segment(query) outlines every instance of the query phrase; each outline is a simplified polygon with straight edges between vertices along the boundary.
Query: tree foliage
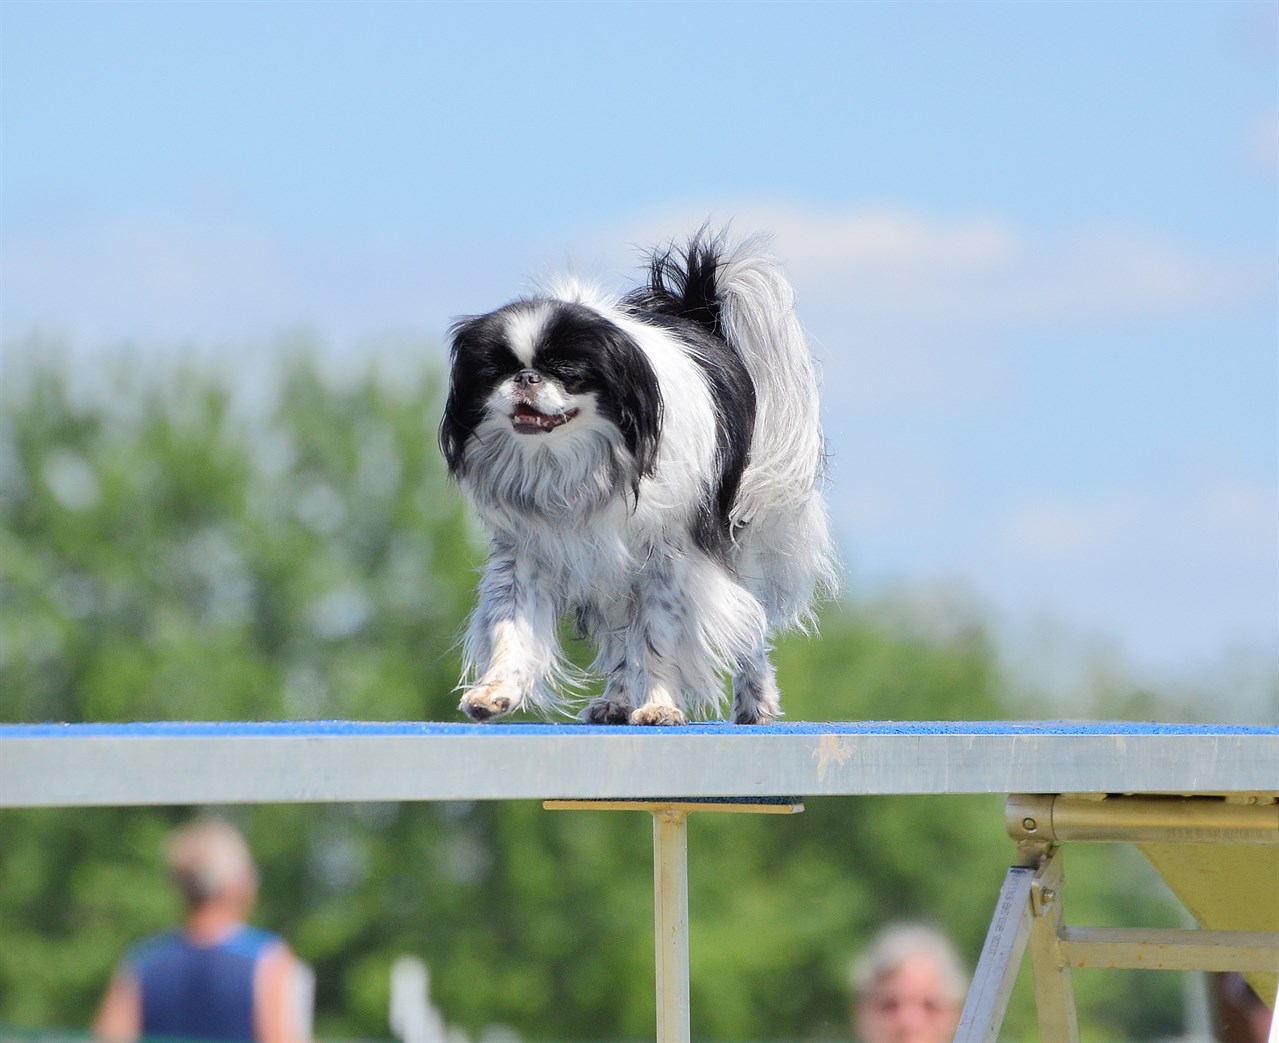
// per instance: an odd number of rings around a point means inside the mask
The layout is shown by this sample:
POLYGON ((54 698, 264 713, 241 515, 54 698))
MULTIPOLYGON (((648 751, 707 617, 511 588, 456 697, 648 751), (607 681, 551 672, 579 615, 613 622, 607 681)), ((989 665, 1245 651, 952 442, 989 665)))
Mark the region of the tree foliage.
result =
MULTIPOLYGON (((197 370, 115 376, 88 394, 54 363, 9 363, 0 432, 0 720, 89 721, 192 719, 456 719, 457 637, 484 551, 443 471, 433 437, 441 400, 438 373, 428 365, 337 381, 303 355, 270 373, 273 390, 249 389, 197 370)), ((317 972, 317 1028, 322 1036, 385 1037, 390 963, 406 951, 430 962, 434 997, 449 1021, 472 1031, 503 1022, 530 1039, 645 1038, 653 1026, 651 824, 642 814, 548 813, 532 802, 279 806, 220 809, 247 832, 264 878, 258 921, 283 933, 317 972)), ((838 1038, 847 1034, 847 961, 879 924, 902 915, 939 920, 975 961, 1010 852, 999 797, 813 799, 800 817, 694 816, 690 829, 693 1033, 700 1038, 838 1038)), ((158 865, 163 835, 194 808, 9 811, 0 814, 0 1023, 70 1027, 87 1023, 116 958, 130 942, 169 925, 179 912, 158 865)), ((889 627, 868 611, 831 608, 818 639, 786 639, 777 651, 786 708, 791 720, 1002 718, 1015 712, 983 629, 973 622, 941 637, 889 627)), ((1175 983, 1116 977, 1083 992, 1084 1027, 1093 1039, 1175 1032, 1175 983)), ((1096 922, 1169 922, 1169 910, 1128 855, 1097 850, 1082 856, 1090 877, 1074 889, 1096 922)), ((1034 1037, 1025 989, 1016 995, 1009 1032, 1034 1037)))

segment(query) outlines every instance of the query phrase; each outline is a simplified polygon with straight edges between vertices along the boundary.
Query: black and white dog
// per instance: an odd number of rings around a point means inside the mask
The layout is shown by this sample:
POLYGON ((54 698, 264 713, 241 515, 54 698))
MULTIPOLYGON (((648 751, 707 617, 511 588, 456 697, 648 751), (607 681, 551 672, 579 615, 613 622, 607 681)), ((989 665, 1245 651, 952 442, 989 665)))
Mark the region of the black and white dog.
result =
POLYGON ((686 708, 705 715, 722 705, 725 673, 733 677, 733 720, 740 724, 770 723, 781 711, 768 645, 772 631, 809 624, 814 599, 835 587, 835 566, 820 488, 824 459, 814 363, 794 310, 792 286, 759 238, 734 246, 699 233, 684 250, 654 253, 646 285, 614 301, 575 280, 453 327, 451 383, 439 438, 449 468, 490 532, 492 548, 465 639, 464 713, 480 722, 527 706, 546 714, 562 705, 557 690, 577 683, 557 643, 557 624, 569 611, 597 650, 594 669, 608 676, 604 692, 581 711, 583 720, 599 723, 680 724, 686 708))

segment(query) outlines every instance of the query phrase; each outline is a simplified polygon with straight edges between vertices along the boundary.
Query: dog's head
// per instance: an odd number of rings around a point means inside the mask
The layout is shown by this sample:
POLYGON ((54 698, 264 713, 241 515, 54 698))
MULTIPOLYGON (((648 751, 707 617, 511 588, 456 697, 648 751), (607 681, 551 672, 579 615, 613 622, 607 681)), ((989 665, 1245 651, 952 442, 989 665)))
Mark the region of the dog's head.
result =
POLYGON ((634 461, 633 481, 651 472, 655 461, 662 410, 661 394, 653 367, 640 345, 623 328, 590 306, 575 301, 545 298, 519 300, 493 312, 459 321, 452 329, 450 387, 439 438, 451 475, 461 477, 469 467, 467 448, 473 439, 509 439, 511 448, 570 452, 575 439, 603 434, 620 443, 634 461))

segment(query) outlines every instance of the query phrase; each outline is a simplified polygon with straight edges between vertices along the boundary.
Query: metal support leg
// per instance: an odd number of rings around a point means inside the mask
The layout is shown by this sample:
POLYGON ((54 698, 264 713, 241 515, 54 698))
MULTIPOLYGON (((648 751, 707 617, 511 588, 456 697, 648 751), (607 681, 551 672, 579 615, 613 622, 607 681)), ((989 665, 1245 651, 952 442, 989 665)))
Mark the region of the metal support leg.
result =
POLYGON ((1270 1027, 1267 1038, 1267 1043, 1279 1043, 1279 994, 1275 998, 1271 1003, 1272 1018, 1270 1027))
POLYGON ((1013 866, 1009 870, 1000 892, 994 916, 980 955, 955 1038, 955 1043, 996 1043, 1030 933, 1032 916, 1030 898, 1036 872, 1034 867, 1013 866))
POLYGON ((1025 950, 1030 949, 1041 1038, 1056 1043, 1078 1043, 1078 1028, 1069 966, 1061 948, 1061 891, 1064 878, 1060 848, 1046 847, 1023 852, 1023 860, 1036 864, 1010 867, 984 945, 955 1038, 956 1043, 995 1043, 1025 950))
POLYGON ((544 800, 546 810, 587 810, 644 811, 652 814, 654 826, 654 905, 657 1029, 657 1043, 688 1043, 691 1036, 689 974, 687 847, 687 818, 692 812, 794 814, 805 810, 800 799, 756 797, 695 800, 544 800))
POLYGON ((654 900, 655 922, 657 1038, 660 1043, 688 1043, 691 1034, 689 984, 687 845, 687 813, 666 808, 654 813, 654 900))
POLYGON ((1031 888, 1030 904, 1033 915, 1030 931, 1029 947, 1033 972, 1037 1014, 1041 1039, 1059 1041, 1063 1043, 1078 1043, 1079 1035, 1070 968, 1063 956, 1060 944, 1062 925, 1062 888, 1064 876, 1061 848, 1053 848, 1038 870, 1031 888))

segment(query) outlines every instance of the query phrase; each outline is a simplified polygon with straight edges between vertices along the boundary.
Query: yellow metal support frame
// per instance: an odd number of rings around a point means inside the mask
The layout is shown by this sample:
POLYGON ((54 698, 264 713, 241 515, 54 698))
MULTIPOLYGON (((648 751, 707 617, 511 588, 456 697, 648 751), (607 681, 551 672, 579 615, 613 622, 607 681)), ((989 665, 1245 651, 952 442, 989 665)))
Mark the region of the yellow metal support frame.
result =
POLYGON ((1274 793, 1221 796, 1059 795, 1012 795, 1005 806, 1008 831, 1018 846, 1018 863, 1008 871, 956 1035, 956 1043, 996 1042, 1022 957, 1030 949, 1040 1036, 1051 1043, 1077 1043, 1079 1036, 1071 977, 1072 968, 1092 967, 1177 970, 1240 971, 1273 1008, 1279 955, 1279 809, 1274 793), (1068 927, 1062 918, 1065 879, 1063 843, 1075 841, 1136 842, 1205 930, 1068 927), (1231 888, 1235 902, 1224 905, 1213 892, 1231 888), (1203 862, 1216 867, 1212 874, 1197 869, 1203 862), (1266 929, 1238 929, 1242 924, 1266 929))

